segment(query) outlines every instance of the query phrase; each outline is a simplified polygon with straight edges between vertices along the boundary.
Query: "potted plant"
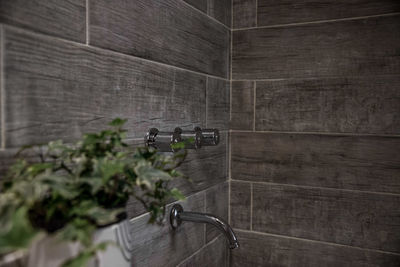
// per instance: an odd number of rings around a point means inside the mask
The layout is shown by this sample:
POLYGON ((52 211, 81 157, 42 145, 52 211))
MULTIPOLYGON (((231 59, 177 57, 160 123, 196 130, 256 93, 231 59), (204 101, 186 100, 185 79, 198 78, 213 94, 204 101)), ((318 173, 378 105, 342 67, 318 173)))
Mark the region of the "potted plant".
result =
MULTIPOLYGON (((108 250, 111 257, 115 257, 115 243, 122 244, 113 238, 114 227, 119 226, 126 220, 125 206, 129 198, 133 196, 142 203, 150 215, 150 223, 161 223, 165 213, 165 205, 172 199, 183 199, 183 195, 175 188, 168 188, 169 181, 183 176, 176 169, 184 160, 186 153, 183 149, 173 154, 161 154, 150 148, 131 149, 124 141, 126 131, 122 129, 126 120, 116 119, 109 124, 112 128, 99 133, 85 134, 81 140, 74 144, 67 145, 60 141, 51 142, 44 146, 24 147, 22 151, 32 150, 38 153, 38 161, 31 163, 23 159, 17 161, 10 169, 9 175, 2 181, 0 197, 0 255, 14 255, 10 252, 28 251, 27 266, 81 266, 94 265, 93 256, 102 255, 104 261, 107 261, 108 250)), ((177 144, 176 148, 183 147, 183 144, 177 144)))

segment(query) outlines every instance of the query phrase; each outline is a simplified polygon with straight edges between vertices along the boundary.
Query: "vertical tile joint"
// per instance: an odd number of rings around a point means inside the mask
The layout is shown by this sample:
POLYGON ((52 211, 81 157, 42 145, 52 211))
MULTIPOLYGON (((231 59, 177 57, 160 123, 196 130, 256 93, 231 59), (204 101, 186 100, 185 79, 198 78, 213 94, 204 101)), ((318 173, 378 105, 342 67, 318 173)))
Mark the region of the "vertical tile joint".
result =
POLYGON ((205 128, 209 127, 208 126, 208 93, 209 87, 208 89, 209 85, 209 78, 207 75, 206 80, 206 84, 205 105, 205 116, 206 118, 205 125, 206 123, 205 128))
POLYGON ((254 81, 253 90, 253 130, 255 133, 256 129, 256 81, 254 81))
POLYGON ((5 69, 4 65, 5 59, 5 43, 4 45, 5 35, 4 26, 0 24, 0 59, 1 57, 0 66, 0 113, 1 111, 0 117, 1 123, 0 121, 1 127, 1 144, 0 149, 5 149, 6 141, 5 143, 6 138, 5 135, 6 131, 5 130, 5 72, 4 74, 5 69))
POLYGON ((86 0, 86 45, 89 45, 89 40, 90 42, 89 37, 89 0, 86 0))
POLYGON ((254 230, 253 229, 253 183, 250 183, 250 231, 254 230))

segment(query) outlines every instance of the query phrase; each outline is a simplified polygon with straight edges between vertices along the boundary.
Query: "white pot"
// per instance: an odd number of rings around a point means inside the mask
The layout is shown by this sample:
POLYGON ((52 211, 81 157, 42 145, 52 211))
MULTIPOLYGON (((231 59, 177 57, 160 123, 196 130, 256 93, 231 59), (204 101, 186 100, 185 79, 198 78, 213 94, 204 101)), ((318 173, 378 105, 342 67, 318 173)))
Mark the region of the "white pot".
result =
MULTIPOLYGON (((93 236, 93 243, 96 244, 106 241, 111 241, 118 245, 108 245, 106 250, 98 252, 96 256, 90 262, 88 266, 91 267, 130 267, 131 251, 131 238, 130 236, 129 221, 125 220, 117 224, 98 229, 93 236)), ((78 255, 82 247, 79 243, 65 242, 61 242, 53 236, 48 236, 33 244, 29 252, 28 262, 27 267, 52 267, 61 266, 62 263, 68 259, 78 255)))

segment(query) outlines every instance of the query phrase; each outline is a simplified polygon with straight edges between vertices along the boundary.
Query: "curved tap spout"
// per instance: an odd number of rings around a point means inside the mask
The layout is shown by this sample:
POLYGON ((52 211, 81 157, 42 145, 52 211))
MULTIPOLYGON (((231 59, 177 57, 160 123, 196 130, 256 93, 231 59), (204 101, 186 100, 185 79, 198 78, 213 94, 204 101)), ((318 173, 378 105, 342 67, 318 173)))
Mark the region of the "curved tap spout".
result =
POLYGON ((204 213, 191 212, 187 212, 183 211, 182 205, 176 204, 172 208, 170 214, 170 222, 173 229, 175 229, 184 221, 188 221, 198 223, 207 223, 213 225, 224 234, 228 241, 230 249, 239 248, 239 243, 235 234, 229 224, 223 220, 213 215, 204 213))

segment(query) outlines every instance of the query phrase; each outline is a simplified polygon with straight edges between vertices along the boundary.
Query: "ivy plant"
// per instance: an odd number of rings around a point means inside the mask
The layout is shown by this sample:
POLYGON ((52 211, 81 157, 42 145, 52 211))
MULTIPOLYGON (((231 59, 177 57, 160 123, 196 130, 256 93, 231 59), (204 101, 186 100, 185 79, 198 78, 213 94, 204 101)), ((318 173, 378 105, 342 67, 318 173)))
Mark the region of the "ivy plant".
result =
MULTIPOLYGON (((107 244, 92 244, 92 235, 96 229, 123 220, 126 216, 125 207, 130 197, 138 199, 150 214, 150 223, 161 223, 165 213, 166 204, 173 199, 183 199, 181 192, 175 188, 170 188, 169 183, 174 179, 184 176, 175 169, 185 160, 186 152, 184 148, 173 154, 162 154, 149 147, 132 148, 124 142, 126 131, 122 128, 126 120, 116 119, 110 123, 110 129, 95 133, 85 134, 81 140, 73 144, 66 144, 61 141, 54 141, 42 146, 23 147, 22 151, 31 150, 38 154, 39 160, 33 163, 21 158, 10 168, 9 175, 3 179, 0 196, 0 255, 21 249, 28 249, 33 240, 42 235, 55 235, 62 241, 80 242, 84 248, 77 257, 66 262, 63 266, 84 266, 97 250, 105 248, 107 244)), ((181 143, 176 147, 182 147, 181 143)))

